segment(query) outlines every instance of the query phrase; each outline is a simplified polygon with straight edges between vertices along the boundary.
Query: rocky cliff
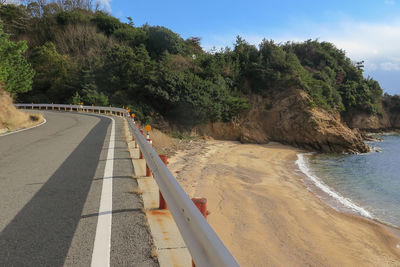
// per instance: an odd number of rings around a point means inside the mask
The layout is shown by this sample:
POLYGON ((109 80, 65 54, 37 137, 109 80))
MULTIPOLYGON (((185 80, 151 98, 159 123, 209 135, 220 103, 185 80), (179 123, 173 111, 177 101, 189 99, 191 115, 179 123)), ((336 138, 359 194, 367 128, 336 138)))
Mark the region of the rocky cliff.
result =
POLYGON ((381 109, 382 109, 382 113, 378 115, 370 114, 364 112, 356 111, 352 111, 342 118, 347 124, 350 128, 354 129, 356 128, 362 131, 372 132, 389 131, 396 129, 400 129, 400 112, 393 110, 391 106, 387 105, 383 105, 381 109))
POLYGON ((229 123, 211 123, 207 125, 195 128, 197 132, 204 135, 209 135, 215 138, 220 139, 239 140, 246 143, 265 143, 269 141, 276 141, 311 150, 325 152, 348 152, 352 153, 361 152, 366 152, 369 150, 363 141, 363 138, 357 130, 352 130, 342 123, 339 113, 331 113, 321 108, 311 107, 311 101, 307 93, 301 90, 295 89, 290 90, 284 90, 280 93, 275 93, 273 98, 269 99, 265 99, 259 96, 254 96, 249 99, 252 108, 238 116, 236 120, 229 123))

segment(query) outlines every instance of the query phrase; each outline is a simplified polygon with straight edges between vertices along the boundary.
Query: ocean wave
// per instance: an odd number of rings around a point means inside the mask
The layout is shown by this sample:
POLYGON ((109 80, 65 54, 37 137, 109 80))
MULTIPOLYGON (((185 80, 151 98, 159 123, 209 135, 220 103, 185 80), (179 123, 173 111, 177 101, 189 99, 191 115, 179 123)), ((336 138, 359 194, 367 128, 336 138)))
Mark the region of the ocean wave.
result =
POLYGON ((313 182, 315 186, 316 186, 331 197, 338 201, 344 206, 352 211, 370 219, 374 219, 374 217, 367 211, 361 207, 355 204, 349 199, 342 196, 338 193, 334 191, 328 186, 321 181, 317 176, 313 175, 308 166, 305 158, 305 154, 306 155, 310 153, 299 153, 301 154, 297 154, 298 160, 297 158, 296 163, 301 171, 302 172, 313 182))

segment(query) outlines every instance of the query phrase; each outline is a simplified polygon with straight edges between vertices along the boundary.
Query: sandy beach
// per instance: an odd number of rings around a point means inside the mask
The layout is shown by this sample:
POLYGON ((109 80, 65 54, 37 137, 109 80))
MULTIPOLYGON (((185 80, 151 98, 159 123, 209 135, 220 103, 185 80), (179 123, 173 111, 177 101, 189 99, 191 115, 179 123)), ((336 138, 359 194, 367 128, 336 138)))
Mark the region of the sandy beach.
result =
POLYGON ((212 213, 208 216, 208 221, 238 261, 241 266, 400 266, 400 249, 396 248, 400 241, 383 226, 360 217, 338 212, 326 205, 316 196, 306 188, 302 180, 304 176, 297 168, 295 161, 300 150, 276 143, 264 145, 243 144, 227 141, 207 141, 202 144, 176 153, 169 161, 169 167, 190 197, 206 197, 208 201, 208 210, 212 213))

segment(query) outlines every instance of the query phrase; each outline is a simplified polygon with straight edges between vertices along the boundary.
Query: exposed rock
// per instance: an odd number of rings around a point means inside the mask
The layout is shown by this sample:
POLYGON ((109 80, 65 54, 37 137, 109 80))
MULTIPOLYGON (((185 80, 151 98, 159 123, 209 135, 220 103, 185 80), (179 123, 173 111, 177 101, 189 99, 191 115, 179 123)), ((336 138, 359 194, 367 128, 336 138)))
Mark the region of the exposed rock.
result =
POLYGON ((335 152, 339 153, 344 152, 356 153, 369 151, 368 146, 363 142, 363 138, 357 130, 353 130, 342 124, 339 113, 332 113, 320 108, 312 108, 310 99, 307 93, 301 90, 292 89, 294 90, 282 90, 282 93, 274 94, 274 99, 264 99, 258 96, 254 96, 250 101, 252 108, 248 111, 240 115, 234 122, 226 123, 211 123, 203 127, 196 127, 198 132, 218 139, 239 140, 242 142, 261 143, 265 143, 269 141, 277 141, 310 150, 315 150, 325 152, 335 152))
POLYGON ((269 142, 269 140, 264 131, 261 130, 263 129, 242 129, 242 131, 240 137, 240 142, 243 143, 253 143, 264 144, 269 142))
POLYGON ((392 126, 389 115, 385 111, 382 115, 378 115, 368 114, 364 112, 356 111, 350 111, 344 118, 347 124, 350 128, 357 128, 364 131, 379 131, 379 130, 392 128, 392 126))

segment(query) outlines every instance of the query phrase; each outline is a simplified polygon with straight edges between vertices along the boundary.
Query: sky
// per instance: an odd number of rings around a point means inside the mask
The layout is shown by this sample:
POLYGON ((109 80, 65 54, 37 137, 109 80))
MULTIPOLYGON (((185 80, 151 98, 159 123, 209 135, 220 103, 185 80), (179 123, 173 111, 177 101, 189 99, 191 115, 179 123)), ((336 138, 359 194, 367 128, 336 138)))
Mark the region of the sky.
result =
POLYGON ((100 0, 105 8, 115 16, 127 23, 127 16, 131 16, 136 26, 140 26, 147 22, 151 25, 158 25, 167 27, 185 38, 194 36, 201 37, 203 49, 209 50, 213 47, 219 48, 233 45, 238 34, 250 43, 258 45, 263 38, 272 39, 277 42, 296 41, 303 41, 309 39, 317 39, 334 43, 339 48, 345 50, 348 56, 354 61, 364 60, 365 70, 364 74, 378 80, 385 92, 392 94, 400 94, 400 0, 296 0, 248 0, 244 1, 230 0, 167 0, 138 1, 134 0, 100 0))

